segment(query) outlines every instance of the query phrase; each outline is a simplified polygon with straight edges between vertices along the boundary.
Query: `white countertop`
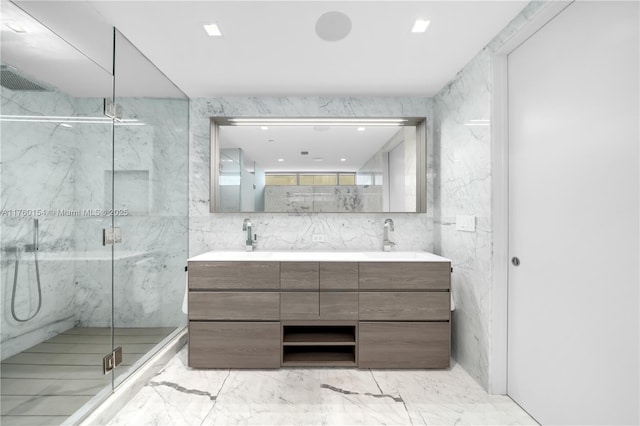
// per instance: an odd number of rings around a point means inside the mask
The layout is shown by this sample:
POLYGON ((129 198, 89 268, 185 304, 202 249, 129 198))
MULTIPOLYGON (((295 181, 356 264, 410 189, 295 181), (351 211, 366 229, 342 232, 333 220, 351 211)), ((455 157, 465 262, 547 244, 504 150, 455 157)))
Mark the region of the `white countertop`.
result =
POLYGON ((428 252, 412 251, 408 252, 396 251, 389 252, 377 251, 262 251, 258 250, 254 251, 216 251, 207 252, 188 259, 188 261, 305 261, 350 262, 383 262, 387 261, 394 262, 450 262, 449 259, 428 252))

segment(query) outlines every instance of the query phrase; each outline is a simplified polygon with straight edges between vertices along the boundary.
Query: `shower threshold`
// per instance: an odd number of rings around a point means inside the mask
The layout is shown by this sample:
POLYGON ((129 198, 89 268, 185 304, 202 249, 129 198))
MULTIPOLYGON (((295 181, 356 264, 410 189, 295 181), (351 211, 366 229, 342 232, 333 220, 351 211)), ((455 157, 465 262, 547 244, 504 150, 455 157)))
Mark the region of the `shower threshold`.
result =
MULTIPOLYGON (((0 387, 1 413, 0 422, 3 426, 18 425, 60 425, 102 390, 112 385, 112 374, 102 375, 102 357, 111 352, 111 328, 77 327, 69 330, 2 361, 0 368, 0 387)), ((129 373, 129 367, 149 352, 160 342, 177 329, 165 326, 165 328, 114 328, 115 347, 122 346, 124 354, 122 363, 115 371, 115 377, 129 373)))

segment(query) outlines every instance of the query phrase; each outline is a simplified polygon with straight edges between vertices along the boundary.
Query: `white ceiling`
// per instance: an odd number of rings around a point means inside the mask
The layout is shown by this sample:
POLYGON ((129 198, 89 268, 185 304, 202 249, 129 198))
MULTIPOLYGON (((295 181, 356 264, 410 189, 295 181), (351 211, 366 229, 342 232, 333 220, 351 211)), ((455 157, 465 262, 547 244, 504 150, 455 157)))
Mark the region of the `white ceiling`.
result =
POLYGON ((38 1, 23 0, 15 2, 108 70, 109 45, 103 41, 109 25, 115 26, 179 87, 191 98, 229 95, 278 95, 282 96, 311 95, 382 95, 433 96, 525 6, 527 1, 203 1, 38 1), (323 41, 315 33, 315 23, 320 16, 329 11, 339 11, 349 15, 353 29, 345 39, 334 42, 323 41), (427 18, 432 22, 424 34, 411 34, 410 30, 416 18, 427 18), (204 23, 217 23, 223 34, 221 38, 208 37, 203 28, 204 23))
MULTIPOLYGON (((147 57, 140 55, 121 37, 116 44, 116 88, 119 96, 181 96, 151 64, 155 65, 190 97, 237 96, 386 96, 433 96, 526 5, 527 1, 169 1, 104 1, 14 0, 16 4, 42 23, 44 27, 6 0, 2 0, 2 62, 10 64, 34 78, 73 96, 110 97, 114 26, 147 57), (344 40, 325 42, 314 33, 317 18, 330 11, 341 11, 351 18, 352 31, 344 40), (411 34, 410 30, 416 18, 429 19, 431 23, 424 34, 411 34), (223 34, 221 38, 208 37, 203 28, 204 23, 217 23, 223 34), (26 26, 30 32, 17 34, 7 27, 12 22, 26 26), (75 46, 77 50, 62 42, 56 34, 75 46)), ((379 146, 390 138, 389 129, 368 130, 357 135, 342 135, 347 129, 332 129, 330 142, 308 143, 326 134, 303 128, 305 135, 286 136, 283 128, 268 130, 278 143, 265 143, 263 131, 240 135, 241 140, 255 144, 245 148, 247 154, 270 170, 356 170, 372 155, 362 146, 379 146), (306 144, 285 152, 290 140, 303 140, 306 144), (303 148, 311 151, 307 157, 298 155, 303 148), (325 162, 313 162, 313 157, 324 157, 325 162), (277 158, 286 158, 284 163, 273 162, 277 158), (347 162, 334 162, 341 157, 347 158, 347 162)))

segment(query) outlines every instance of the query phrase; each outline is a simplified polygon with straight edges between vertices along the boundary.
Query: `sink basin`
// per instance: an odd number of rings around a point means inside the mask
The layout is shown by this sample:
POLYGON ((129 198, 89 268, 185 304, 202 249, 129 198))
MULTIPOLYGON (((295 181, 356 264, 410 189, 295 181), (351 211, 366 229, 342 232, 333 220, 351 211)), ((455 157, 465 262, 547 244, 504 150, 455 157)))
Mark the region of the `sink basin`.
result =
POLYGON ((190 261, 266 261, 273 260, 273 252, 269 251, 210 251, 188 259, 190 261))
POLYGON ((402 259, 413 260, 417 259, 420 253, 412 252, 365 252, 363 253, 366 257, 377 260, 394 259, 402 259))
POLYGON ((400 251, 396 252, 363 252, 364 257, 369 261, 385 261, 408 262, 435 262, 450 261, 449 259, 427 252, 415 251, 405 252, 400 251))
POLYGON ((386 261, 403 262, 420 261, 425 262, 434 262, 449 261, 449 260, 431 253, 415 251, 415 252, 339 251, 263 251, 257 250, 252 252, 240 251, 213 251, 207 252, 189 259, 191 261, 296 261, 319 262, 382 262, 386 261))

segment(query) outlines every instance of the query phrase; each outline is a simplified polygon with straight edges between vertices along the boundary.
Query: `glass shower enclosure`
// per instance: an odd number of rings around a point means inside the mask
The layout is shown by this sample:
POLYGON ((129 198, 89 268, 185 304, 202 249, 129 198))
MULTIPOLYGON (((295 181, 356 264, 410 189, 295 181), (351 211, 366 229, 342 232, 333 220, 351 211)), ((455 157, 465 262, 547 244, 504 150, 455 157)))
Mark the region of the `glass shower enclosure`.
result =
POLYGON ((114 28, 111 67, 98 63, 55 34, 12 3, 2 1, 0 116, 0 291, 1 425, 77 423, 152 355, 183 329, 187 319, 181 308, 185 289, 184 270, 187 256, 188 200, 188 98, 114 28))

